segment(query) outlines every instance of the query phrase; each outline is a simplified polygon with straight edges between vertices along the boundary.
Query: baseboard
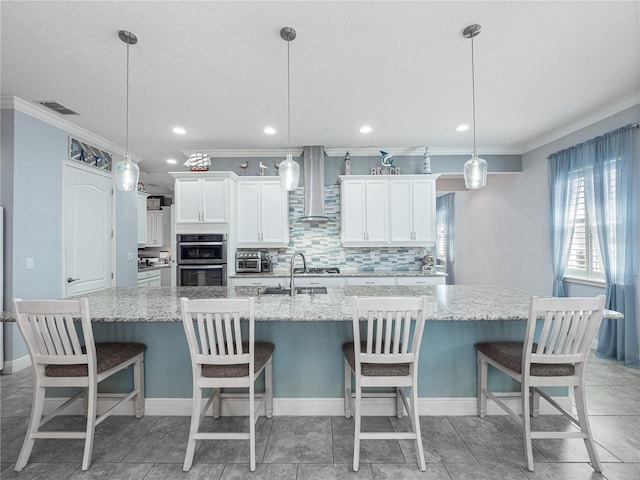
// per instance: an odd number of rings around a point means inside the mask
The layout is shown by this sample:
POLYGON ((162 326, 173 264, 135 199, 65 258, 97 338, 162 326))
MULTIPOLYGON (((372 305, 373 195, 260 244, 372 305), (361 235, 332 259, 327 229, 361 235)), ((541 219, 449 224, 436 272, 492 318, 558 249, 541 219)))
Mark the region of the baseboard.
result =
POLYGON ((31 366, 31 360, 29 355, 27 355, 14 360, 8 360, 4 362, 4 367, 2 370, 2 374, 7 375, 15 373, 25 369, 31 366))
MULTIPOLYGON (((342 398, 274 398, 273 416, 340 416, 344 414, 344 402, 342 398)), ((476 398, 425 398, 418 399, 420 416, 477 416, 476 398)), ((145 403, 145 415, 154 416, 191 416, 191 398, 146 398, 145 403)), ((395 398, 386 396, 371 398, 363 398, 362 414, 369 416, 395 416, 395 398)), ((221 414, 224 416, 243 416, 248 410, 248 399, 235 397, 222 399, 221 414)), ((114 410, 115 415, 131 415, 133 411, 133 400, 121 405, 114 410)), ((63 398, 45 398, 45 412, 49 412, 64 402, 63 398)), ((503 410, 490 400, 487 401, 487 415, 506 414, 503 410)), ((540 414, 558 414, 560 413, 545 401, 540 401, 540 414)), ((82 414, 82 403, 79 399, 67 409, 66 414, 82 414)), ((520 403, 516 397, 503 399, 515 412, 521 412, 520 403)), ((564 408, 571 411, 571 397, 553 397, 564 408)), ((108 399, 99 399, 98 412, 103 411, 115 401, 108 399)))

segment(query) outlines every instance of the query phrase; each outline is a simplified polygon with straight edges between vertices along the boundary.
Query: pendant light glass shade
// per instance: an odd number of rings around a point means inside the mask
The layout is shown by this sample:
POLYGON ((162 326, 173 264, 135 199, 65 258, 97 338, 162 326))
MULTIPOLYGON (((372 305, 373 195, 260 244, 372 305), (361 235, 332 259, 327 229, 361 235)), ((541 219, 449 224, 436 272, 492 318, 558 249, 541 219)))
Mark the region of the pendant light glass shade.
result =
POLYGON ((139 168, 136 163, 132 162, 129 155, 125 155, 125 159, 117 163, 114 168, 116 187, 118 190, 125 191, 135 191, 137 187, 139 175, 139 168))
POLYGON ((279 175, 282 187, 288 191, 293 191, 297 189, 298 185, 300 168, 298 163, 293 160, 290 150, 290 138, 291 134, 290 109, 290 42, 296 38, 296 31, 291 27, 283 27, 280 32, 281 38, 287 42, 287 106, 288 110, 287 114, 288 120, 288 152, 284 161, 279 164, 279 175))
POLYGON ((129 152, 129 45, 137 43, 137 38, 133 33, 122 30, 119 33, 119 37, 127 46, 126 75, 126 152, 123 160, 115 164, 114 169, 115 182, 117 190, 126 191, 136 191, 139 177, 139 168, 136 163, 132 162, 129 152))
POLYGON ((279 164, 279 175, 282 187, 287 191, 291 191, 295 190, 298 186, 300 168, 298 163, 293 160, 291 153, 287 153, 286 160, 279 164))
POLYGON ((487 162, 483 159, 479 157, 474 153, 471 159, 467 160, 464 165, 464 175, 465 185, 467 189, 477 189, 484 188, 486 184, 487 172, 487 162))
POLYGON ((475 109, 475 78, 474 59, 473 38, 479 34, 481 28, 479 24, 474 24, 467 27, 463 30, 463 37, 471 39, 471 56, 472 78, 472 100, 473 122, 473 153, 471 159, 465 162, 464 167, 464 175, 465 185, 467 189, 477 189, 484 188, 486 184, 487 172, 487 162, 483 159, 478 157, 476 149, 476 132, 475 109))

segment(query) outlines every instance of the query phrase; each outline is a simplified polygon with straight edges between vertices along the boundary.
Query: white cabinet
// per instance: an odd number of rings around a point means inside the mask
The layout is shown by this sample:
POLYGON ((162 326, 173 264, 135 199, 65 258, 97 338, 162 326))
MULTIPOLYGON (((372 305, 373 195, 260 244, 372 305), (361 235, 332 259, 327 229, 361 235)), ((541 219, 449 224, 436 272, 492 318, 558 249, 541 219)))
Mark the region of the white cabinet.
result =
POLYGON ((421 277, 397 277, 397 285, 402 286, 427 285, 445 285, 446 281, 446 276, 425 276, 421 277))
POLYGON ((171 173, 176 178, 174 191, 175 195, 175 223, 228 223, 229 217, 229 201, 228 197, 229 183, 228 174, 222 176, 217 172, 197 173, 185 174, 171 173))
POLYGON ((269 278, 231 278, 230 281, 232 287, 275 287, 288 285, 288 278, 282 277, 273 277, 269 278))
POLYGON ((236 246, 241 248, 252 247, 287 247, 289 240, 288 194, 282 187, 279 179, 261 179, 257 178, 251 179, 238 179, 236 189, 236 246))
POLYGON ((294 281, 295 287, 335 287, 344 286, 344 278, 334 277, 304 277, 296 276, 294 281))
POLYGON ((154 269, 150 270, 138 272, 137 287, 152 287, 161 286, 161 273, 159 269, 154 269))
POLYGON ((423 245, 436 242, 435 200, 437 175, 405 175, 401 176, 340 176, 341 184, 341 240, 344 247, 407 246, 423 245))
POLYGON ((396 279, 393 277, 383 277, 376 276, 372 277, 346 277, 346 285, 351 286, 382 285, 387 286, 396 285, 396 279))
POLYGON ((366 246, 387 245, 389 240, 388 221, 388 183, 386 179, 345 179, 341 176, 341 204, 342 208, 341 219, 341 241, 344 246, 366 246))
POLYGON ((419 178, 415 179, 398 177, 389 179, 389 194, 390 244, 399 245, 423 244, 427 242, 436 242, 435 194, 436 190, 435 180, 430 178, 419 178))
POLYGON ((164 220, 163 211, 147 211, 146 214, 147 220, 146 247, 159 247, 163 245, 163 240, 164 220))
POLYGON ((137 243, 139 247, 145 247, 147 240, 147 217, 146 213, 147 195, 138 191, 137 196, 137 243))

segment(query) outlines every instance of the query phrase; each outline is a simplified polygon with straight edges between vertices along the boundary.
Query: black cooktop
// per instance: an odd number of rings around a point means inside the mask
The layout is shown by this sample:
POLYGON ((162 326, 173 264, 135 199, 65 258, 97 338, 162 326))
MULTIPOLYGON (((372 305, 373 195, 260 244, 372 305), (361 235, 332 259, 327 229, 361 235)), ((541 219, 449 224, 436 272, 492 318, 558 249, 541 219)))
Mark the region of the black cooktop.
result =
POLYGON ((309 268, 305 271, 302 267, 294 268, 294 274, 301 274, 305 273, 318 275, 319 274, 339 274, 340 272, 339 268, 335 267, 317 268, 309 268))

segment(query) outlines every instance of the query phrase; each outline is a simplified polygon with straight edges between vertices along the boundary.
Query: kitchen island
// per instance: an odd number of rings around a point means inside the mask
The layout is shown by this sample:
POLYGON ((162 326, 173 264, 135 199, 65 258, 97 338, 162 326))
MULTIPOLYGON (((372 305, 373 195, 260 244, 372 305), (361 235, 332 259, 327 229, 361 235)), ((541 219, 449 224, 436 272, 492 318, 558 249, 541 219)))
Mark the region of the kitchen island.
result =
MULTIPOLYGON (((247 287, 176 287, 112 288, 85 295, 89 300, 96 341, 136 341, 146 343, 145 363, 147 411, 152 414, 190 414, 191 365, 180 313, 180 297, 197 298, 255 297, 256 341, 271 341, 277 346, 273 358, 274 376, 274 411, 275 415, 298 414, 324 414, 339 415, 342 407, 343 369, 342 343, 353 340, 351 320, 352 296, 409 296, 426 295, 429 300, 419 364, 419 391, 422 413, 442 415, 473 414, 475 407, 476 383, 476 366, 475 343, 492 340, 519 340, 524 336, 530 293, 522 290, 499 286, 349 286, 327 289, 327 294, 287 296, 262 294, 262 289, 247 287)), ((510 388, 511 383, 502 376, 489 377, 491 388, 510 388)), ((127 380, 125 375, 104 388, 116 390, 122 386, 117 383, 127 380)), ((620 314, 608 311, 605 318, 620 318, 620 314)))

